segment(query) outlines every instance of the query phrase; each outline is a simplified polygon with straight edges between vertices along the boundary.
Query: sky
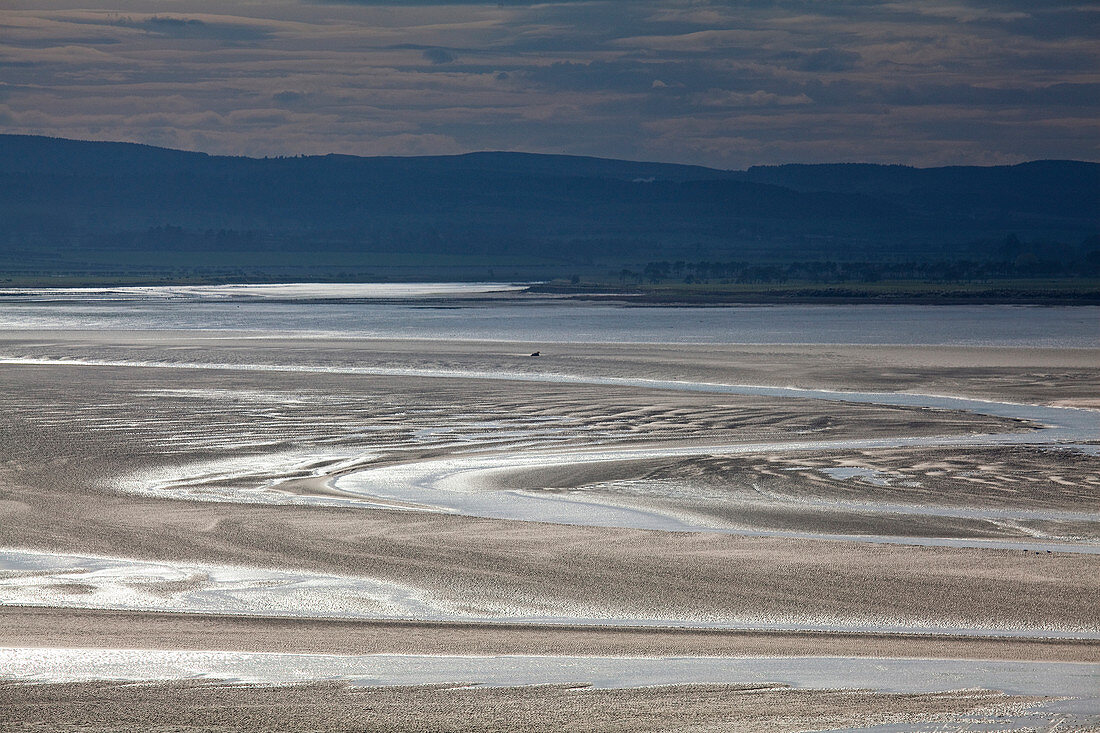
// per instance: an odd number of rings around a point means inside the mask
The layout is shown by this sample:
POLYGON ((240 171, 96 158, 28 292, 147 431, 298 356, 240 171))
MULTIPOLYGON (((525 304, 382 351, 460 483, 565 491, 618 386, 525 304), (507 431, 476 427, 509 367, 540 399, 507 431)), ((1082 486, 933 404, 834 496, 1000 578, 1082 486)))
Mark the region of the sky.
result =
POLYGON ((454 154, 482 150, 509 150, 699 164, 723 169, 794 162, 871 162, 915 165, 1006 164, 1049 157, 1100 161, 1100 3, 1024 0, 572 0, 550 3, 351 0, 142 0, 5 0, 0 8, 0 132, 125 141, 214 153, 252 156, 339 153, 370 155, 454 154))

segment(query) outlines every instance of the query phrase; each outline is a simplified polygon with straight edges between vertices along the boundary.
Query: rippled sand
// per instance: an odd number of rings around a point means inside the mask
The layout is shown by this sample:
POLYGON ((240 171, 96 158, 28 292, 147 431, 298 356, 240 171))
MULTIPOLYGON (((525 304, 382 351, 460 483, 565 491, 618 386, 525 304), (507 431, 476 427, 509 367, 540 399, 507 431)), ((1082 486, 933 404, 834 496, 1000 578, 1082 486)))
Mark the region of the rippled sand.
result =
MULTIPOLYGON (((705 394, 624 386, 349 373, 361 368, 570 374, 870 390, 906 390, 1079 406, 1097 403, 1100 351, 873 347, 557 346, 536 360, 517 344, 201 338, 190 335, 7 334, 0 341, 0 357, 100 360, 125 365, 5 364, 0 372, 0 547, 157 562, 188 572, 138 581, 85 561, 55 577, 17 568, 0 571, 0 585, 22 589, 6 601, 70 607, 65 609, 0 608, 0 645, 189 648, 214 644, 265 651, 496 653, 529 649, 651 655, 824 654, 1097 661, 1097 642, 974 638, 968 632, 1100 633, 1100 577, 1094 556, 1063 552, 915 546, 564 525, 458 516, 399 502, 375 505, 327 480, 363 469, 444 458, 557 450, 633 448, 1028 432, 1029 423, 962 412, 759 396, 705 394), (242 587, 239 606, 189 608, 197 590, 243 579, 201 569, 203 564, 250 569, 256 586, 299 574, 362 578, 363 609, 422 621, 398 628, 381 621, 336 622, 223 617, 224 612, 275 614, 272 598, 242 587), (827 637, 740 631, 633 630, 530 625, 536 620, 756 627, 834 628, 827 637), (378 589, 406 589, 443 617, 378 602, 378 589), (964 633, 951 638, 898 633, 902 629, 964 633), (200 612, 149 616, 123 608, 200 612)), ((514 471, 506 488, 685 513, 750 528, 812 533, 978 538, 1071 545, 1096 541, 1097 456, 1087 448, 926 446, 659 458, 514 471)), ((862 723, 941 708, 954 715, 984 704, 968 696, 918 697, 777 690, 755 693, 720 688, 574 693, 561 689, 467 692, 418 687, 410 711, 446 727, 446 709, 462 708, 455 720, 483 723, 494 711, 552 708, 551 719, 606 721, 616 704, 652 712, 674 699, 686 715, 665 726, 726 720, 770 730, 862 723), (783 700, 800 714, 783 723, 775 718, 783 700)), ((63 723, 79 703, 117 725, 159 721, 156 707, 171 699, 196 724, 246 730, 269 705, 289 716, 314 714, 331 730, 361 719, 363 693, 322 686, 309 704, 303 687, 276 693, 171 685, 124 693, 93 683, 46 692, 2 687, 0 712, 63 723), (205 719, 198 702, 224 699, 243 705, 237 719, 205 719)), ((371 704, 386 708, 390 693, 371 692, 371 704)))
MULTIPOLYGON (((869 722, 923 723, 932 726, 1007 718, 1037 701, 977 691, 927 694, 889 694, 864 692, 800 690, 754 686, 685 686, 619 690, 591 690, 559 685, 518 688, 479 688, 440 686, 389 688, 351 688, 336 682, 277 688, 239 688, 190 683, 133 686, 98 683, 30 687, 0 683, 0 719, 38 720, 38 729, 81 730, 139 729, 153 731, 250 731, 270 729, 325 731, 521 730, 526 731, 662 731, 684 729, 773 732, 861 726, 869 722)), ((1043 724, 1043 714, 1023 714, 1026 721, 1043 724)))

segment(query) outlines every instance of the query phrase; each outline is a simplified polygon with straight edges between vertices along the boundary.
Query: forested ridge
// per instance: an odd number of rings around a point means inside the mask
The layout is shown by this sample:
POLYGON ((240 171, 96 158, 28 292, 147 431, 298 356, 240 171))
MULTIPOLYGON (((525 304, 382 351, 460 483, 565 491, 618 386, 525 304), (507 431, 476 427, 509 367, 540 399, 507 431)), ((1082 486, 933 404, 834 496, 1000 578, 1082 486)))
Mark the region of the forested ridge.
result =
POLYGON ((72 277, 398 279, 548 278, 630 272, 644 279, 693 278, 979 278, 1087 275, 1096 268, 1100 165, 1073 161, 1041 161, 1011 166, 930 168, 857 164, 768 166, 732 172, 691 166, 518 153, 478 153, 456 156, 394 158, 333 155, 260 159, 216 156, 137 145, 0 135, 0 271, 7 278, 65 275, 72 277))

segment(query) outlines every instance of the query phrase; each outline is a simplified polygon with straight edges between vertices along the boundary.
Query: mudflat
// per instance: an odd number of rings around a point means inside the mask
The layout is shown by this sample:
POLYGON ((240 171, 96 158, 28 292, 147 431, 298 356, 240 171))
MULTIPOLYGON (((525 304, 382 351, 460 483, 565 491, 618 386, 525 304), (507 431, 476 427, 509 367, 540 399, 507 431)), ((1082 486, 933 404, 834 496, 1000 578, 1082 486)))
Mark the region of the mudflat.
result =
MULTIPOLYGON (((1100 350, 925 347, 562 344, 543 347, 537 360, 524 343, 212 337, 188 333, 0 333, 0 428, 0 547, 76 557, 66 571, 12 566, 0 573, 0 646, 192 649, 318 653, 531 654, 653 656, 861 656, 1096 662, 1100 590, 1097 555, 1075 550, 1096 540, 1097 456, 1089 446, 981 444, 980 435, 1028 435, 1033 421, 959 411, 592 382, 604 378, 933 393, 1057 406, 1100 405, 1100 350), (636 448, 650 450, 645 458, 496 472, 485 486, 468 487, 667 515, 731 531, 668 531, 487 518, 357 495, 336 479, 373 469, 479 457, 636 448), (335 619, 260 603, 248 613, 171 612, 220 587, 215 575, 125 582, 126 596, 94 572, 80 572, 80 556, 286 571, 383 582, 415 594, 424 615, 335 619), (705 447, 751 445, 752 454, 707 453, 705 447), (867 443, 899 436, 926 442, 885 447, 867 443), (786 449, 795 441, 829 443, 829 449, 786 449), (945 537, 979 544, 970 547, 928 544, 945 537)), ((0 686, 0 720, 39 720, 46 729, 73 724, 81 709, 100 727, 173 725, 158 712, 170 704, 180 727, 238 730, 313 719, 317 730, 411 727, 529 729, 587 721, 588 729, 646 729, 725 724, 729 729, 794 730, 965 715, 984 706, 1025 703, 984 694, 903 695, 721 686, 598 691, 549 687, 459 691, 433 687, 363 690, 332 684, 268 689, 173 683, 133 689, 83 684, 0 686), (218 719, 203 711, 221 703, 236 711, 218 719)))
POLYGON ((3 611, 7 624, 0 631, 0 647, 204 649, 251 652, 294 652, 308 654, 512 655, 521 654, 564 656, 852 656, 1080 662, 1100 662, 1100 640, 993 637, 923 634, 796 632, 690 628, 541 625, 502 622, 474 623, 264 617, 9 606, 3 611))
POLYGON ((756 731, 792 731, 860 725, 867 722, 930 722, 982 720, 1020 710, 1037 699, 977 691, 925 694, 888 694, 853 691, 826 691, 754 686, 677 686, 619 690, 598 690, 561 685, 502 688, 438 687, 356 688, 337 683, 268 687, 216 686, 198 682, 134 686, 91 683, 56 685, 16 685, 0 683, 0 719, 5 730, 67 730, 106 731, 130 728, 154 731, 244 731, 267 730, 353 731, 485 730, 490 731, 661 731, 681 729, 756 731), (26 727, 13 721, 36 721, 26 727))

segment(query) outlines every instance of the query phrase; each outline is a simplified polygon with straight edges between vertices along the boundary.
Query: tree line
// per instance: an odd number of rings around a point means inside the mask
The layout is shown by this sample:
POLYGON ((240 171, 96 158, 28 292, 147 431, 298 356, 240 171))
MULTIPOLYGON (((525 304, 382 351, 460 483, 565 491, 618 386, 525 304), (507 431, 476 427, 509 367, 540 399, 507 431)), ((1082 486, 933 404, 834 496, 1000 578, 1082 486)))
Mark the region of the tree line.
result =
POLYGON ((1003 261, 945 260, 924 262, 810 261, 770 264, 744 262, 678 261, 649 262, 640 273, 628 270, 620 272, 620 280, 645 281, 655 285, 665 282, 706 283, 711 282, 756 284, 798 282, 863 282, 896 281, 957 282, 1046 277, 1100 277, 1100 248, 1072 260, 1042 259, 1034 255, 1027 254, 1003 261))

